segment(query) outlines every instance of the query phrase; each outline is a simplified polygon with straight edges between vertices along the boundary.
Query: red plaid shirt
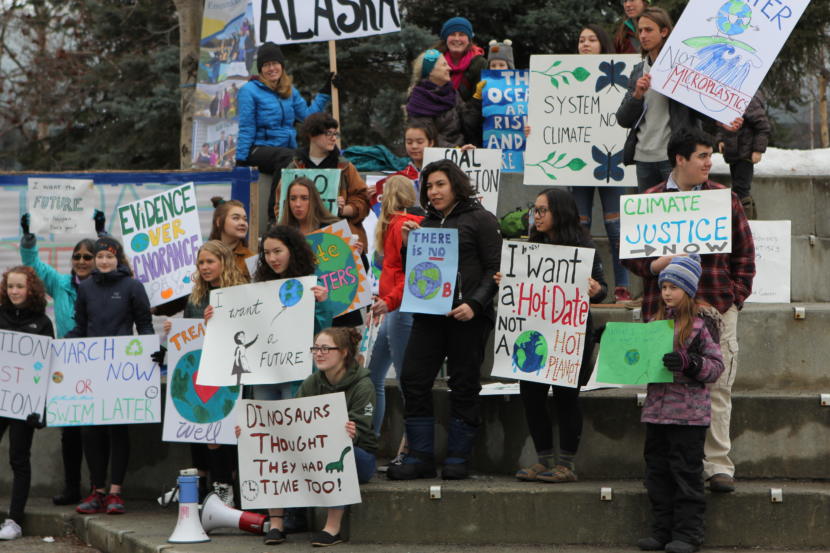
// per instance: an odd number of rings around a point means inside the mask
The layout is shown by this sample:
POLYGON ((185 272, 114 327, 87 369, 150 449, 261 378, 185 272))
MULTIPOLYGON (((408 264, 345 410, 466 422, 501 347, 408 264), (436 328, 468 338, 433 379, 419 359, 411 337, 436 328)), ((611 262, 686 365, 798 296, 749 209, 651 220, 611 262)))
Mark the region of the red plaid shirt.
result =
MULTIPOLYGON (((699 283, 696 297, 706 301, 723 314, 734 304, 739 310, 751 292, 753 279, 756 273, 754 242, 742 205, 734 191, 731 195, 732 209, 732 253, 701 255, 702 274, 699 283)), ((656 257, 628 259, 621 260, 622 264, 635 274, 643 278, 644 291, 642 309, 642 320, 651 320, 656 314, 660 299, 660 292, 658 284, 658 275, 652 274, 650 266, 656 257)), ((645 191, 645 193, 671 193, 665 182, 645 191)), ((699 189, 704 190, 727 188, 708 179, 699 189)))

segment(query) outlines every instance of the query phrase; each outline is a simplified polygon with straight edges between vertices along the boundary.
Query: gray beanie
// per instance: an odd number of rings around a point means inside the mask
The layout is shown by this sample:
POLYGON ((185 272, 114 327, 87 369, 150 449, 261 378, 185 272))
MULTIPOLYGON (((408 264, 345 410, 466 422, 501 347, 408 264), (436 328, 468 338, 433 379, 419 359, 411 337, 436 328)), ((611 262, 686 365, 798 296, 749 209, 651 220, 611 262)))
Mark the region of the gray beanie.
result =
POLYGON ((489 42, 488 55, 488 68, 489 66, 489 62, 493 60, 502 60, 506 62, 509 69, 513 70, 515 67, 512 43, 511 39, 505 39, 502 43, 492 40, 489 42))

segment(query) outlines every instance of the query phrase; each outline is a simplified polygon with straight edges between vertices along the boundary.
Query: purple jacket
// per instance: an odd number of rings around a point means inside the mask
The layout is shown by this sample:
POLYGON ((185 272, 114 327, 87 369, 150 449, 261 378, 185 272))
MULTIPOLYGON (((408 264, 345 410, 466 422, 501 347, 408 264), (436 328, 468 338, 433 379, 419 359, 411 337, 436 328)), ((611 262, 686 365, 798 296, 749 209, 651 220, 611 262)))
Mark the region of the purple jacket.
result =
POLYGON ((680 372, 674 372, 674 383, 648 383, 647 396, 641 415, 641 423, 709 426, 711 417, 711 404, 709 391, 704 383, 716 381, 724 370, 723 362, 719 343, 714 340, 702 317, 698 316, 694 319, 693 332, 680 351, 688 353, 698 353, 702 358, 702 366, 695 378, 691 378, 680 372))

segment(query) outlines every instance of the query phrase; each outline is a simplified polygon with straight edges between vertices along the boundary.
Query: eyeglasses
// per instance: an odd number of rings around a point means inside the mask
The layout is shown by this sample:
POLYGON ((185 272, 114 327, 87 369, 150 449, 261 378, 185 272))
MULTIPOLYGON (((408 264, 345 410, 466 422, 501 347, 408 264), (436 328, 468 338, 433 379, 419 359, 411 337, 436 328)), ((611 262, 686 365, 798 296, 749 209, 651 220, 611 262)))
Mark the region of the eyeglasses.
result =
POLYGON ((331 138, 339 138, 341 134, 337 131, 329 130, 331 131, 327 131, 324 133, 326 137, 331 138))
POLYGON ((90 261, 94 259, 94 256, 90 254, 83 254, 77 253, 72 255, 72 260, 74 261, 78 261, 82 259, 86 261, 90 261))
POLYGON ((310 349, 311 355, 319 354, 327 355, 330 351, 335 351, 341 349, 341 348, 330 346, 325 345, 321 346, 312 346, 310 349))
POLYGON ((543 217, 544 216, 550 211, 547 207, 537 207, 533 206, 532 211, 534 215, 543 217))

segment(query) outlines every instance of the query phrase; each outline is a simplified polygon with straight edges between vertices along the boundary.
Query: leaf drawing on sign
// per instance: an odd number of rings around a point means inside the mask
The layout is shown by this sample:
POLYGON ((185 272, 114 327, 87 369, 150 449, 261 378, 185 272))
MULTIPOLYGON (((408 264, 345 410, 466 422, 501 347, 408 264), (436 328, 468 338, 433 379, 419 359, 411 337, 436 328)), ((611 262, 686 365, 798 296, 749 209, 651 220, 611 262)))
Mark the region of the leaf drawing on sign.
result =
POLYGON ((549 153, 545 159, 537 163, 525 163, 526 167, 530 166, 539 168, 546 176, 552 180, 558 180, 552 170, 562 169, 566 168, 576 172, 582 170, 587 164, 582 159, 575 157, 563 165, 561 163, 567 155, 567 153, 562 153, 557 157, 557 152, 554 151, 549 153))
POLYGON ((628 76, 624 74, 626 63, 621 61, 616 62, 612 59, 608 62, 604 61, 599 64, 599 68, 602 73, 597 79, 595 87, 596 93, 609 86, 616 91, 618 85, 625 89, 628 85, 628 76))
POLYGON ((592 146, 592 156, 595 162, 599 164, 594 170, 594 177, 598 180, 605 180, 607 184, 610 180, 619 181, 623 180, 625 174, 623 168, 619 166, 623 160, 623 149, 613 153, 607 146, 603 145, 605 153, 595 146, 592 146))
POLYGON ((570 82, 567 76, 569 74, 575 79, 580 82, 585 81, 590 75, 589 71, 582 67, 578 67, 572 70, 562 70, 551 72, 554 69, 560 65, 562 61, 556 61, 544 71, 535 70, 531 72, 546 76, 550 78, 550 82, 555 88, 559 88, 559 83, 560 79, 564 84, 569 85, 570 82))
POLYGON ((325 472, 344 472, 344 466, 343 461, 347 453, 351 450, 351 446, 347 446, 342 452, 340 456, 339 460, 328 463, 325 467, 325 472))
POLYGON ((244 331, 239 331, 234 336, 234 342, 237 344, 234 351, 234 359, 231 374, 237 376, 237 386, 241 385, 241 377, 243 373, 250 373, 248 361, 246 355, 245 350, 254 344, 258 340, 258 335, 250 342, 246 344, 244 343, 245 337, 244 331))

